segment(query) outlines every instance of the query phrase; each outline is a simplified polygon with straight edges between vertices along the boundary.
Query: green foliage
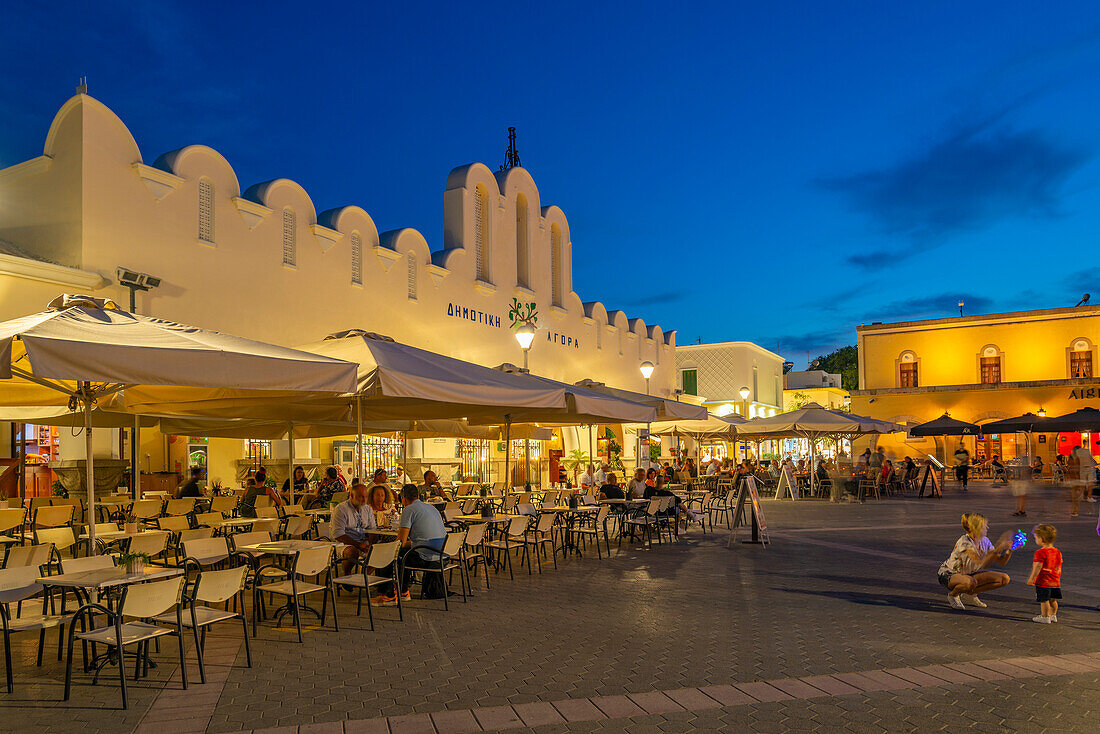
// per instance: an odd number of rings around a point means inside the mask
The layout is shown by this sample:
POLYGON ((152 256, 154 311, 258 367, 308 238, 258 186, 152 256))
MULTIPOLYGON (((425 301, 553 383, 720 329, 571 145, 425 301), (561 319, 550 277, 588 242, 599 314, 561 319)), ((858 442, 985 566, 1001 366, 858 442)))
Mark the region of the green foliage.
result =
POLYGON ((858 351, 856 346, 850 345, 838 349, 827 355, 818 356, 818 368, 827 372, 840 374, 842 378, 842 387, 849 391, 858 389, 858 351))
POLYGON ((807 404, 811 402, 810 396, 798 390, 792 397, 789 405, 784 412, 788 412, 801 409, 807 404))
POLYGON ((581 467, 586 467, 591 461, 589 455, 581 449, 574 449, 565 457, 563 462, 567 470, 571 471, 574 479, 574 483, 581 467))
POLYGON ((54 480, 51 484, 51 489, 54 496, 61 498, 67 499, 69 496, 68 490, 64 487, 60 481, 54 480))
POLYGON ((661 445, 659 441, 655 442, 656 443, 651 442, 649 448, 650 460, 654 462, 659 462, 661 455, 661 445))

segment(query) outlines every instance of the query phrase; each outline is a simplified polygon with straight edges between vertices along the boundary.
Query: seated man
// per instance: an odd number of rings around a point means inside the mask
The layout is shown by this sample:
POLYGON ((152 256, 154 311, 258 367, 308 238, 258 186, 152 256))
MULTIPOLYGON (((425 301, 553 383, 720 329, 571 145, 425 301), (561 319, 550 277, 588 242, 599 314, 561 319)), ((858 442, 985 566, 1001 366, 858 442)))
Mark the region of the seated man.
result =
POLYGON ((346 501, 338 505, 332 513, 333 535, 337 541, 344 544, 341 553, 341 575, 351 574, 356 559, 367 556, 371 547, 367 532, 377 528, 374 513, 368 502, 368 488, 362 484, 356 484, 352 488, 346 501))
POLYGON ((638 468, 635 472, 634 478, 627 483, 627 488, 630 493, 631 498, 642 498, 646 489, 646 470, 642 468, 638 468))
POLYGON ((599 499, 625 499, 625 495, 623 490, 617 483, 617 478, 614 472, 607 473, 607 481, 600 489, 599 499))
MULTIPOLYGON (((401 490, 400 497, 403 509, 400 520, 397 540, 402 544, 398 559, 403 559, 416 548, 423 549, 416 552, 422 558, 414 559, 414 565, 422 565, 432 562, 431 550, 442 551, 447 533, 441 514, 436 508, 419 499, 419 488, 415 485, 407 484, 401 490)), ((383 604, 396 603, 396 598, 392 585, 381 585, 378 603, 383 604)), ((401 578, 402 600, 411 598, 408 590, 412 575, 411 570, 405 570, 401 578)), ((388 575, 380 570, 378 575, 388 575)))
POLYGON ((452 498, 449 492, 443 488, 434 471, 429 470, 424 473, 424 483, 421 488, 426 491, 429 498, 436 497, 451 501, 452 498))

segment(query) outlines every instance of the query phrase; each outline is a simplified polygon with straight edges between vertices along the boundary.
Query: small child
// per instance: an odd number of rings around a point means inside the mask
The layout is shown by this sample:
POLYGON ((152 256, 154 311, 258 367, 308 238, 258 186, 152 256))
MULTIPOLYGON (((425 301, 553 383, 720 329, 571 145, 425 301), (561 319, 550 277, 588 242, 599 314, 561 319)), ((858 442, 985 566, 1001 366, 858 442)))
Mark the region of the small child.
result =
POLYGON ((1053 544, 1057 536, 1057 529, 1051 525, 1044 524, 1036 526, 1033 530, 1034 539, 1040 547, 1034 554, 1032 571, 1026 583, 1036 587, 1036 599, 1040 604, 1041 615, 1033 618, 1033 622, 1050 624, 1057 621, 1058 600, 1062 598, 1060 583, 1062 564, 1062 554, 1053 544))

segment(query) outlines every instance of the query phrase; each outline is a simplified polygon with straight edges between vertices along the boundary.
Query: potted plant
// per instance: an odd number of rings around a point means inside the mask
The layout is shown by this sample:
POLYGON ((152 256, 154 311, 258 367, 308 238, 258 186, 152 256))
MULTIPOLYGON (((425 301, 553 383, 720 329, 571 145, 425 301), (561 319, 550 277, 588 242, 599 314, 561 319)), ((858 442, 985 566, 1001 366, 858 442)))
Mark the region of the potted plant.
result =
POLYGON ((572 472, 574 485, 576 482, 576 477, 580 468, 590 463, 590 458, 587 453, 579 449, 573 449, 564 461, 566 468, 572 472))
POLYGON ((54 496, 65 499, 69 497, 68 491, 60 481, 54 480, 51 484, 51 488, 54 496))
POLYGON ((118 565, 124 568, 128 574, 136 574, 144 572, 146 564, 152 562, 151 558, 148 554, 141 552, 124 552, 119 555, 118 560, 118 565))

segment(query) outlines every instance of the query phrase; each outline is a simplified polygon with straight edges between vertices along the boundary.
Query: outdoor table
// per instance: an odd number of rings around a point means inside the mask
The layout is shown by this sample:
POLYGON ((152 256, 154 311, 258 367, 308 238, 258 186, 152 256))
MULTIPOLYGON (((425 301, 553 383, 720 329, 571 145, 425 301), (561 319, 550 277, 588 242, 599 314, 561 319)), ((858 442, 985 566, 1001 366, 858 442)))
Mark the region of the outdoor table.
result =
POLYGON ((19 540, 5 535, 0 535, 0 545, 12 544, 19 542, 19 540))
POLYGON ((471 514, 469 515, 460 515, 455 517, 454 520, 466 523, 504 523, 508 522, 513 518, 517 515, 497 514, 489 517, 485 517, 479 514, 471 514))
MULTIPOLYGON (((144 535, 152 533, 166 533, 169 531, 156 529, 148 530, 143 530, 133 533, 128 533, 123 529, 109 531, 96 531, 95 535, 97 540, 110 541, 119 540, 126 537, 132 537, 138 535, 144 535)), ((79 540, 85 540, 89 538, 89 534, 85 532, 79 536, 79 540)))
MULTIPOLYGON (((68 588, 73 590, 82 606, 91 600, 91 591, 104 591, 155 580, 161 580, 183 575, 184 569, 174 567, 146 565, 143 571, 138 573, 129 573, 122 567, 118 567, 40 577, 35 582, 46 588, 68 588)), ((95 645, 93 642, 93 658, 85 667, 85 671, 98 670, 110 661, 110 651, 101 656, 95 657, 95 645)), ((106 595, 107 608, 113 610, 113 599, 111 595, 106 595)), ((156 667, 156 663, 146 656, 145 663, 150 667, 156 667)), ((126 654, 137 656, 137 651, 126 654)))
POLYGON ((310 516, 317 517, 330 516, 332 512, 332 508, 316 508, 303 511, 305 514, 310 516))
POLYGON ((264 518, 230 518, 219 521, 215 521, 209 524, 213 529, 223 531, 229 528, 234 527, 249 526, 264 518))

